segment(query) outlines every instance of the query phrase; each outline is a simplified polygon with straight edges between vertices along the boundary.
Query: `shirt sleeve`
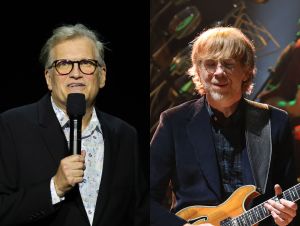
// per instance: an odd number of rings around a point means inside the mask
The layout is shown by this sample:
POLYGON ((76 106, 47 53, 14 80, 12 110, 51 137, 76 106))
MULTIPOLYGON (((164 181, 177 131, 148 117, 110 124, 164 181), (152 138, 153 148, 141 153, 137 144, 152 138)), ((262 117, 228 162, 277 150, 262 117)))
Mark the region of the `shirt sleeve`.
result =
POLYGON ((53 176, 50 182, 50 188, 51 194, 52 204, 54 205, 64 200, 66 198, 64 197, 59 197, 56 192, 56 190, 54 184, 54 179, 53 176))

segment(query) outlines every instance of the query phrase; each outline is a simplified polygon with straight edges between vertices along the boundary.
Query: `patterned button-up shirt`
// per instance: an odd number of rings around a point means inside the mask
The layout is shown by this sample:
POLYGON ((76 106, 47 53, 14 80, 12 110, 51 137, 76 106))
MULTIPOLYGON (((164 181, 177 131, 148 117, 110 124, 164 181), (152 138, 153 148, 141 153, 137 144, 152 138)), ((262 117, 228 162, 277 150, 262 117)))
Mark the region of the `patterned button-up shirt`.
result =
MULTIPOLYGON (((101 128, 100 123, 97 117, 95 109, 93 109, 92 117, 88 125, 82 132, 82 147, 81 149, 86 151, 85 164, 86 168, 84 174, 83 182, 79 184, 79 188, 83 203, 89 220, 91 225, 92 225, 99 189, 102 174, 104 155, 104 142, 101 128)), ((69 121, 69 117, 60 109, 56 105, 51 98, 52 105, 59 122, 63 130, 69 145, 69 136, 70 132, 69 121)))

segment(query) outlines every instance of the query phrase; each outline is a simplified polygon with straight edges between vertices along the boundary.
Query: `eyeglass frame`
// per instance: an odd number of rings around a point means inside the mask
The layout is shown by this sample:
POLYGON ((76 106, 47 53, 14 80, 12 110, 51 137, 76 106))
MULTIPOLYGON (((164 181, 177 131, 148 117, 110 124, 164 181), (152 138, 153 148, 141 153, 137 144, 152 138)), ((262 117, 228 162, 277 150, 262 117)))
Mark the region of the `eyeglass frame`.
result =
POLYGON ((221 59, 217 60, 211 59, 200 60, 199 62, 209 74, 214 74, 218 68, 219 66, 218 64, 220 63, 220 67, 221 67, 223 71, 228 73, 232 73, 232 72, 235 68, 237 63, 234 58, 229 58, 227 59, 221 59), (212 72, 209 68, 208 70, 206 65, 205 67, 205 61, 209 61, 210 60, 216 62, 217 62, 217 63, 213 71, 212 72), (226 61, 227 60, 234 60, 234 63, 233 64, 231 63, 232 66, 228 67, 228 65, 226 68, 226 64, 224 67, 224 61, 226 61))
POLYGON ((57 73, 61 76, 65 76, 70 74, 74 68, 74 64, 77 63, 78 65, 78 67, 81 72, 86 75, 90 75, 94 74, 94 73, 97 69, 97 67, 102 67, 98 61, 93 59, 83 59, 75 61, 66 59, 59 59, 52 62, 52 64, 46 69, 50 69, 54 67, 57 73), (60 73, 56 67, 58 62, 63 62, 63 61, 67 62, 71 62, 72 64, 71 70, 67 73, 64 74, 60 73), (89 61, 94 63, 95 69, 92 73, 87 73, 83 72, 80 66, 80 62, 82 62, 83 61, 89 61))

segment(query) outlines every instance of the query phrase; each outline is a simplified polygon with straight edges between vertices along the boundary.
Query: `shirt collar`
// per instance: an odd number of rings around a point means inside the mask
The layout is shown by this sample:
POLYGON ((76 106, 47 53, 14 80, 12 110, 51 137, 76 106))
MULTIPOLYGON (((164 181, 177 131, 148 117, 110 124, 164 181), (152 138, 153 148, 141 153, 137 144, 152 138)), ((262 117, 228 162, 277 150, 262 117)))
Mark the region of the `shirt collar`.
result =
POLYGON ((51 97, 51 103, 57 118, 62 128, 68 127, 69 125, 69 117, 65 114, 63 110, 58 107, 53 100, 52 95, 51 97))
MULTIPOLYGON (((91 119, 88 125, 82 133, 83 133, 82 136, 88 136, 93 133, 94 130, 96 130, 101 133, 103 133, 102 132, 99 120, 98 120, 96 112, 94 106, 91 119)), ((57 106, 53 100, 52 95, 51 98, 51 103, 57 118, 62 128, 63 129, 69 127, 69 118, 67 114, 65 114, 65 112, 57 106)))
POLYGON ((101 133, 102 135, 102 132, 99 120, 98 119, 95 108, 93 108, 92 116, 90 121, 88 125, 83 132, 82 136, 83 138, 89 136, 96 130, 96 131, 101 133))

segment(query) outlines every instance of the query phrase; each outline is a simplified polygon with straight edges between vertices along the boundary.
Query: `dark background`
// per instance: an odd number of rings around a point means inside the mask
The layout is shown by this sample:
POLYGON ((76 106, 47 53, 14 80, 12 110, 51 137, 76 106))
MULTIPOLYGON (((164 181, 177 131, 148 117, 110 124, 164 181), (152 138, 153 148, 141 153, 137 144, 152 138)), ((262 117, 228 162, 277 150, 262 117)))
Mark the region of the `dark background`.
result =
POLYGON ((1 66, 0 113, 8 109, 37 101, 46 93, 47 88, 43 73, 43 68, 39 61, 40 50, 45 42, 51 35, 54 28, 64 24, 82 23, 93 30, 98 32, 102 41, 106 43, 105 60, 107 67, 107 75, 106 86, 100 90, 97 100, 97 107, 106 112, 119 117, 132 125, 138 130, 140 146, 144 169, 148 172, 149 134, 149 102, 148 60, 148 7, 134 2, 114 1, 100 1, 64 2, 46 1, 37 5, 31 6, 14 2, 8 7, 1 10, 6 12, 0 16, 1 26, 1 56, 1 66))

